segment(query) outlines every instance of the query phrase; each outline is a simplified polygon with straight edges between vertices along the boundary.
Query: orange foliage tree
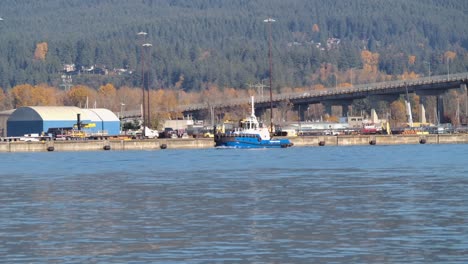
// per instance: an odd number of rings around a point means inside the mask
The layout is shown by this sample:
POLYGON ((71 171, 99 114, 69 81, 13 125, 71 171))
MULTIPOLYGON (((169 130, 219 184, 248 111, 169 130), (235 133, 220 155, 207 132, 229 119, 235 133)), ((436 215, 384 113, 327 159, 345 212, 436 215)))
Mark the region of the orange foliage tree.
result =
POLYGON ((34 54, 34 59, 36 60, 40 60, 44 61, 46 58, 48 51, 48 46, 47 42, 36 43, 36 48, 34 54))
POLYGON ((323 91, 327 89, 326 88, 324 85, 320 84, 315 84, 317 85, 313 85, 312 89, 315 90, 319 91, 323 91))
POLYGON ((111 110, 114 111, 118 111, 119 107, 117 105, 117 93, 116 89, 113 84, 108 83, 108 84, 101 86, 100 87, 98 91, 98 98, 100 103, 100 107, 106 108, 111 110))
POLYGON ((185 105, 197 103, 200 101, 200 94, 196 92, 191 92, 179 91, 179 104, 181 105, 185 105))
POLYGON ((391 121, 390 122, 392 126, 398 126, 402 123, 403 123, 407 122, 406 115, 406 108, 403 100, 400 99, 395 101, 390 104, 391 117, 391 121))
POLYGON ((63 105, 63 102, 58 89, 54 87, 50 86, 46 84, 39 84, 41 85, 36 85, 33 90, 33 94, 36 101, 36 104, 39 105, 52 106, 63 105))
POLYGON ((377 53, 373 53, 367 50, 363 50, 361 53, 361 57, 363 64, 363 68, 364 72, 369 73, 374 73, 374 74, 378 72, 379 54, 377 53))
POLYGON ((420 76, 413 71, 410 72, 406 71, 404 72, 403 73, 403 74, 399 76, 399 79, 404 80, 416 79, 420 76))
POLYGON ((43 84, 34 87, 28 84, 16 86, 10 90, 10 96, 12 99, 12 103, 14 108, 25 106, 42 106, 55 105, 62 104, 58 100, 57 93, 56 89, 43 84))
POLYGON ((455 59, 457 54, 455 52, 451 51, 446 51, 444 54, 444 59, 447 60, 453 60, 455 59))
MULTIPOLYGON (((124 86, 117 90, 117 95, 116 95, 119 102, 120 103, 125 105, 122 105, 123 109, 130 110, 141 110, 142 95, 142 91, 141 88, 134 88, 126 86, 124 86)), ((151 96, 150 99, 152 99, 151 96)))
POLYGON ((319 26, 316 24, 314 24, 312 28, 312 32, 320 32, 319 26))
POLYGON ((72 87, 66 94, 66 95, 64 99, 64 104, 67 105, 73 106, 84 107, 88 101, 92 102, 96 102, 97 97, 96 93, 97 94, 95 90, 83 85, 79 85, 72 87))
POLYGON ((32 94, 33 86, 28 84, 23 84, 25 85, 18 85, 13 88, 9 91, 12 99, 13 108, 17 108, 19 107, 32 105, 32 94))

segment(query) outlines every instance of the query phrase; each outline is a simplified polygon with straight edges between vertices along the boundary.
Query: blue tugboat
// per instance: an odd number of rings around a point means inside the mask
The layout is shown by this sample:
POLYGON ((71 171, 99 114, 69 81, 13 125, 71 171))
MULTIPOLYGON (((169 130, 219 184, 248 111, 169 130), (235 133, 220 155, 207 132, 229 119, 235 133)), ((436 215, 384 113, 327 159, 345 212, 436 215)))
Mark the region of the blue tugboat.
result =
POLYGON ((224 133, 216 133, 214 138, 215 142, 215 147, 240 148, 285 148, 293 146, 289 139, 271 139, 269 129, 259 124, 254 112, 254 100, 252 96, 252 114, 240 122, 240 127, 224 133))

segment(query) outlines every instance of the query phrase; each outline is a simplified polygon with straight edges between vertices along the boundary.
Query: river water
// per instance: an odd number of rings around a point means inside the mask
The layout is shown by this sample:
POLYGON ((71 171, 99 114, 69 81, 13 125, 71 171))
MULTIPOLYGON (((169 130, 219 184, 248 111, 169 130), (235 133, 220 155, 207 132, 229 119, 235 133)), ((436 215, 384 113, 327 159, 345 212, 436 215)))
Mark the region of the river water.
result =
POLYGON ((5 263, 468 263, 468 145, 427 145, 328 147, 318 147, 259 150, 209 149, 191 150, 126 151, 22 153, 0 153, 0 262, 5 263))

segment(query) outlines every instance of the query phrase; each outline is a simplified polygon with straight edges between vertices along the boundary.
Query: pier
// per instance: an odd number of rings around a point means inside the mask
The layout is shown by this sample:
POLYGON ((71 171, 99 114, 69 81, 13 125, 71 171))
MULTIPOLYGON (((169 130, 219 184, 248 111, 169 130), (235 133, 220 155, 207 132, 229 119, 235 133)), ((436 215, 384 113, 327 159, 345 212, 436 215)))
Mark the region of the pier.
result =
MULTIPOLYGON (((11 152, 47 152, 94 151, 127 151, 150 150, 183 149, 193 149, 214 148, 214 142, 212 138, 191 138, 187 139, 157 139, 135 140, 90 140, 56 141, 26 142, 20 141, 0 142, 0 152, 6 153, 11 152)), ((307 136, 289 137, 290 141, 297 147, 342 146, 367 145, 371 146, 376 145, 421 144, 468 144, 468 134, 431 134, 429 135, 350 135, 328 136, 307 136)))

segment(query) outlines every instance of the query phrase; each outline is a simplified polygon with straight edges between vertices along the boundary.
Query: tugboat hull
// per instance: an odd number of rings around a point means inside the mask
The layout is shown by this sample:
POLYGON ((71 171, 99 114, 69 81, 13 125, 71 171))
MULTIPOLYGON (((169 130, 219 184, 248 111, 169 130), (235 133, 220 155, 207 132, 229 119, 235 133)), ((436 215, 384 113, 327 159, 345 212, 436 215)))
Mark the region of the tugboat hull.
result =
POLYGON ((234 136, 219 134, 215 135, 215 147, 240 148, 284 148, 291 147, 293 144, 287 139, 279 139, 261 140, 259 136, 254 135, 246 136, 234 136))

